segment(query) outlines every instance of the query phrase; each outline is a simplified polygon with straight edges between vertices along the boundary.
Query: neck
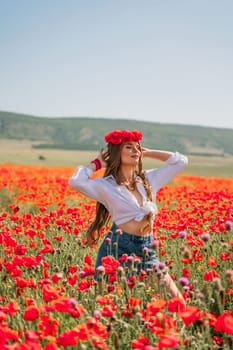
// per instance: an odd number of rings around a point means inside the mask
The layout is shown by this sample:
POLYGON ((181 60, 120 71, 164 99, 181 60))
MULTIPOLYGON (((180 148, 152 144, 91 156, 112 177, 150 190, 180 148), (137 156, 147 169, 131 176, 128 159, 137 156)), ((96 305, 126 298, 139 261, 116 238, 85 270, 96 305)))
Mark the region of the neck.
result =
POLYGON ((130 182, 134 181, 135 169, 131 167, 120 167, 119 171, 119 175, 120 181, 130 182))

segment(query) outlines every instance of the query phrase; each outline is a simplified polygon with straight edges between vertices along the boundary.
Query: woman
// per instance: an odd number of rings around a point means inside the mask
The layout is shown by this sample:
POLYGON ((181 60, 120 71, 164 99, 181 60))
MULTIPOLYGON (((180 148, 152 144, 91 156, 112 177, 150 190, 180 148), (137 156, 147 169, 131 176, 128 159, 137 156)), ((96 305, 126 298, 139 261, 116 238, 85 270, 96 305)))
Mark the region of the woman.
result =
MULTIPOLYGON (((92 161, 88 166, 79 166, 69 181, 69 184, 79 192, 97 201, 96 212, 96 217, 87 232, 87 241, 90 245, 99 239, 101 229, 108 221, 111 217, 113 224, 110 232, 101 244, 96 261, 96 268, 100 267, 102 257, 109 255, 110 253, 121 260, 126 255, 134 255, 142 259, 138 269, 151 269, 158 265, 159 262, 153 248, 153 221, 154 217, 157 213, 156 200, 156 192, 163 186, 173 179, 176 174, 182 170, 187 163, 187 158, 183 155, 177 152, 173 153, 168 151, 152 150, 141 146, 142 133, 136 130, 131 131, 125 130, 114 130, 105 135, 105 140, 107 144, 107 150, 101 150, 97 158, 92 161), (157 159, 166 162, 166 165, 157 169, 149 170, 142 170, 142 158, 148 158, 157 159), (103 177, 92 180, 90 178, 94 171, 98 171, 102 167, 106 169, 103 177)), ((169 291, 173 297, 177 296, 183 300, 183 298, 169 274, 166 280, 169 291)))

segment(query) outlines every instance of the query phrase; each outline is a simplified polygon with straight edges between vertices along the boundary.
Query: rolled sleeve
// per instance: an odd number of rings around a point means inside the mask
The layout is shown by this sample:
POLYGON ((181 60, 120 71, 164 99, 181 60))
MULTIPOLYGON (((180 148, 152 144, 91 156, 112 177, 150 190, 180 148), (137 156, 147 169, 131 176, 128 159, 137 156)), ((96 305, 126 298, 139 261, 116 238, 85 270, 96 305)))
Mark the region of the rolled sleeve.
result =
POLYGON ((97 201, 102 203, 105 204, 105 189, 104 184, 102 178, 92 179, 90 179, 93 173, 92 169, 89 168, 84 166, 79 166, 71 177, 70 177, 68 182, 70 186, 76 190, 84 195, 96 200, 97 201))
POLYGON ((175 152, 167 159, 166 163, 169 164, 174 164, 179 163, 179 165, 184 167, 188 164, 188 160, 187 156, 184 155, 176 151, 177 152, 175 152))

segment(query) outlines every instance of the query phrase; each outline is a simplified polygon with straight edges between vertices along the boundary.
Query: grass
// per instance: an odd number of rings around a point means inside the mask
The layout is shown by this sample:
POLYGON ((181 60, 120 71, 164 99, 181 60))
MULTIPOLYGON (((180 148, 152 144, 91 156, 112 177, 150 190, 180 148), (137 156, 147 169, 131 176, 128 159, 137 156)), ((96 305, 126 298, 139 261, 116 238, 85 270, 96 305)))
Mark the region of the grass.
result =
MULTIPOLYGON (((39 149, 32 149, 33 142, 26 140, 22 141, 14 140, 8 140, 0 139, 0 163, 22 164, 33 165, 56 166, 69 166, 74 167, 80 164, 85 164, 98 155, 96 151, 65 150, 39 149)), ((233 174, 233 156, 220 157, 194 156, 189 156, 189 164, 184 171, 184 173, 199 176, 232 178, 233 174)), ((153 161, 149 159, 144 159, 144 167, 148 169, 149 168, 157 167, 161 166, 161 162, 153 161)))

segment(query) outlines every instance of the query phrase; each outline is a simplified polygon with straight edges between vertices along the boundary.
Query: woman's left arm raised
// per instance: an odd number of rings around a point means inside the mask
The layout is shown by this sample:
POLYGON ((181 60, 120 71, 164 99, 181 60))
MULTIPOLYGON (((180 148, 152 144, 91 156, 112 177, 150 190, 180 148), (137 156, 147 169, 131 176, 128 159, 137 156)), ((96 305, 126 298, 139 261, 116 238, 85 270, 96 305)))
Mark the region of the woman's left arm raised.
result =
POLYGON ((148 158, 160 160, 167 164, 157 169, 147 170, 146 173, 147 177, 153 188, 156 192, 158 190, 165 185, 170 181, 180 172, 181 172, 188 163, 188 158, 184 155, 178 152, 172 152, 160 150, 153 150, 146 148, 142 147, 142 154, 143 158, 148 158))
POLYGON ((173 152, 166 151, 160 150, 153 150, 146 148, 142 147, 142 154, 143 158, 148 158, 157 159, 162 161, 166 161, 170 158, 169 157, 173 155, 173 152))

